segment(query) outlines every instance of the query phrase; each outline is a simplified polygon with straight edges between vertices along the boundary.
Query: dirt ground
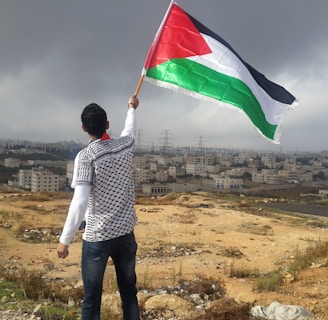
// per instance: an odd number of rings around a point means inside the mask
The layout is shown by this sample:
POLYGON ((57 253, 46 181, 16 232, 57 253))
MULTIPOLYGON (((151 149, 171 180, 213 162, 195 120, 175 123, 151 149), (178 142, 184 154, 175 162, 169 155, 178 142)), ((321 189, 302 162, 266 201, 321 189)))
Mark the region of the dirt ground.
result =
MULTIPOLYGON (((326 258, 302 272, 294 279, 286 272, 286 283, 275 292, 259 292, 254 289, 254 280, 250 278, 241 278, 231 277, 231 271, 236 269, 266 272, 284 268, 290 263, 298 250, 304 250, 319 241, 328 241, 328 218, 301 214, 293 214, 262 207, 261 200, 248 197, 232 198, 203 193, 172 195, 159 198, 137 198, 136 209, 139 221, 135 231, 138 244, 137 271, 138 284, 141 288, 150 287, 155 288, 166 285, 174 285, 179 279, 192 279, 199 276, 224 280, 227 295, 239 302, 248 302, 258 305, 267 306, 274 301, 286 304, 298 305, 310 311, 321 320, 328 320, 328 262, 326 258)), ((77 235, 74 242, 70 247, 70 255, 64 261, 56 257, 56 243, 60 231, 64 223, 71 195, 56 196, 49 194, 0 193, 0 264, 12 268, 20 266, 33 269, 42 269, 51 279, 68 279, 80 283, 80 266, 81 234, 77 235)), ((113 266, 109 265, 108 273, 113 274, 113 266)))

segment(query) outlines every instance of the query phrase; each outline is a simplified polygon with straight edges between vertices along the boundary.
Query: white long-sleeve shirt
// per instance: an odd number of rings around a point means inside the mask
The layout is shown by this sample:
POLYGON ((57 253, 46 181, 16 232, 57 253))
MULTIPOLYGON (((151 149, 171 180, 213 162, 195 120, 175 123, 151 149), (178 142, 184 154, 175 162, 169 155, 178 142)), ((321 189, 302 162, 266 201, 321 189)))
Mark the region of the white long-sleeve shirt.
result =
POLYGON ((75 190, 69 209, 65 224, 60 238, 60 242, 66 245, 70 244, 82 221, 86 219, 86 226, 83 238, 88 241, 103 241, 123 235, 132 232, 137 219, 134 208, 134 191, 131 173, 131 165, 133 156, 134 144, 134 139, 136 128, 136 113, 135 109, 128 109, 125 125, 120 137, 116 139, 102 140, 98 139, 92 142, 85 148, 79 152, 75 159, 72 186, 75 190))

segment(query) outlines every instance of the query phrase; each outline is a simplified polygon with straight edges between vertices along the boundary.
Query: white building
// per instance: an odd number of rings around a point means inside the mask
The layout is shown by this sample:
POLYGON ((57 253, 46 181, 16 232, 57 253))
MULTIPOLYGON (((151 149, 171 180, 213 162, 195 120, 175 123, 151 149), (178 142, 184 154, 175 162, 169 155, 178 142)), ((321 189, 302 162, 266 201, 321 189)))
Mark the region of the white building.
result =
POLYGON ((168 193, 168 190, 167 185, 159 185, 145 184, 143 185, 142 186, 142 191, 144 195, 163 195, 168 193))
POLYGON ((66 170, 66 177, 68 180, 69 185, 71 185, 71 184, 73 177, 74 165, 74 161, 67 161, 66 170))
POLYGON ((18 184, 20 188, 26 189, 30 190, 31 188, 31 182, 32 174, 32 170, 26 170, 20 169, 18 173, 18 184))
POLYGON ((242 179, 238 179, 226 177, 222 178, 216 178, 215 181, 215 188, 218 189, 241 189, 243 186, 243 181, 242 179))
POLYGON ((67 165, 67 161, 65 160, 28 160, 29 165, 37 167, 46 167, 61 168, 65 169, 67 165))
POLYGON ((168 179, 168 175, 166 171, 161 170, 157 172, 156 171, 155 177, 158 182, 166 182, 168 179))
POLYGON ((4 164, 5 167, 13 168, 17 168, 20 167, 20 159, 12 158, 6 158, 4 164))
POLYGON ((276 162, 276 156, 273 154, 266 154, 261 157, 261 163, 269 168, 273 168, 276 162))
POLYGON ((202 186, 203 186, 205 190, 215 190, 216 188, 216 180, 212 179, 203 179, 202 182, 202 186))
POLYGON ((264 177, 262 173, 260 172, 255 171, 253 172, 252 173, 252 182, 259 183, 261 183, 261 185, 264 181, 264 177))
POLYGON ((156 172, 158 169, 158 163, 154 161, 151 161, 149 164, 149 170, 153 172, 156 172))
POLYGON ((241 177, 246 173, 247 169, 246 167, 236 167, 238 168, 234 168, 227 170, 226 171, 226 175, 229 176, 237 177, 241 177))
POLYGON ((148 157, 142 156, 136 156, 135 154, 133 161, 133 167, 135 168, 146 169, 149 164, 147 163, 149 162, 147 158, 148 157))
POLYGON ((168 171, 168 175, 172 177, 176 178, 176 166, 169 166, 168 171))
POLYGON ((136 168, 132 170, 132 177, 135 185, 139 185, 141 183, 149 181, 151 177, 150 173, 151 172, 147 169, 136 168))
POLYGON ((202 163, 187 163, 186 166, 186 174, 190 174, 194 176, 198 176, 202 174, 205 170, 205 165, 202 163))
POLYGON ((31 191, 34 192, 44 191, 51 192, 55 192, 63 189, 63 188, 65 181, 65 177, 60 176, 42 168, 38 168, 36 169, 32 169, 31 182, 31 191))
POLYGON ((328 197, 328 190, 319 190, 319 196, 326 197, 328 197))
POLYGON ((201 185, 197 184, 188 183, 184 184, 175 183, 173 184, 168 184, 168 188, 171 192, 176 193, 189 192, 193 192, 197 191, 201 189, 201 185))

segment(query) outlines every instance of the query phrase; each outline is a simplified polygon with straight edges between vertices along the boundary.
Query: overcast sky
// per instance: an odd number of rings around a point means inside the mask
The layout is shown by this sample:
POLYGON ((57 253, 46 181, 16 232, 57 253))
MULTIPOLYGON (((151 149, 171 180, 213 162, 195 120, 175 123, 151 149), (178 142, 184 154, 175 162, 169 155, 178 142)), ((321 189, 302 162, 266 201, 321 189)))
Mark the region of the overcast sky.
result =
MULTIPOLYGON (((87 138, 81 129, 80 114, 84 106, 95 101, 105 108, 110 119, 112 136, 118 136, 123 128, 128 99, 135 91, 147 52, 170 2, 166 0, 0 0, 0 139, 15 139, 50 142, 75 140, 86 143, 87 138)), ((192 146, 215 147, 269 150, 276 151, 316 151, 327 150, 328 121, 328 0, 277 0, 273 1, 253 0, 181 0, 177 3, 186 11, 223 38, 250 64, 271 80, 283 86, 297 98, 298 106, 286 114, 281 130, 280 145, 274 144, 261 136, 242 113, 180 94, 144 82, 139 93, 138 127, 142 145, 162 144, 166 131, 171 143, 176 146, 192 146)))

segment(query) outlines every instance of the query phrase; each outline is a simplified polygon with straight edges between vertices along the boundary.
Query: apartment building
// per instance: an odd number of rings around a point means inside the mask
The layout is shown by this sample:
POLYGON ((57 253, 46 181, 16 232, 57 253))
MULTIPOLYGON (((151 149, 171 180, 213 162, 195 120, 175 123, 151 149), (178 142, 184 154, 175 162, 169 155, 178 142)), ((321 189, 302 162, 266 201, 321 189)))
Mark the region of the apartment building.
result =
POLYGON ((137 155, 139 156, 134 156, 133 163, 133 167, 135 168, 146 169, 149 165, 149 161, 146 156, 141 156, 137 155))
POLYGON ((142 187, 142 191, 144 195, 153 196, 159 195, 163 195, 171 192, 174 193, 189 192, 193 192, 197 191, 201 189, 201 185, 200 184, 190 183, 173 183, 171 184, 144 184, 142 187))
POLYGON ((273 168, 275 166, 276 162, 276 156, 273 154, 266 154, 261 157, 261 163, 269 168, 273 168))
POLYGON ((156 161, 153 161, 149 162, 149 170, 153 172, 157 171, 158 167, 158 163, 156 161))
POLYGON ((173 184, 169 184, 168 187, 169 191, 173 193, 191 192, 194 192, 202 189, 200 184, 190 183, 184 183, 186 184, 180 183, 175 183, 173 184))
POLYGON ((135 185, 138 185, 142 183, 147 182, 151 179, 151 174, 149 170, 147 169, 136 168, 132 170, 132 177, 135 185))
POLYGON ((74 165, 74 161, 67 161, 66 168, 66 177, 68 181, 68 184, 71 185, 73 177, 74 165))
POLYGON ((322 189, 324 190, 319 190, 319 196, 324 197, 328 197, 328 190, 322 189))
POLYGON ((32 171, 31 176, 31 191, 34 192, 45 191, 50 192, 54 192, 62 190, 64 186, 65 181, 65 177, 55 174, 48 170, 46 170, 42 168, 34 168, 30 171, 32 171))
POLYGON ((205 165, 202 163, 187 163, 186 166, 186 174, 189 174, 195 176, 200 176, 205 170, 205 165))
POLYGON ((242 164, 247 163, 251 163, 255 160, 253 159, 254 155, 253 154, 245 152, 241 152, 236 156, 234 158, 234 163, 242 164))
POLYGON ((31 189, 32 171, 33 170, 20 169, 18 173, 18 185, 20 188, 29 190, 31 189))
POLYGON ((274 172, 273 173, 269 173, 264 176, 264 183, 272 185, 284 184, 285 183, 285 179, 284 176, 281 176, 274 172))
POLYGON ((252 174, 252 182, 260 184, 264 183, 264 177, 262 173, 261 172, 253 171, 252 174))
POLYGON ((220 178, 216 178, 215 181, 215 189, 241 189, 243 186, 243 180, 241 179, 231 178, 227 177, 224 177, 220 178))
POLYGON ((204 173, 216 173, 220 172, 220 165, 218 164, 214 165, 205 165, 204 167, 204 171, 205 169, 204 173))
POLYGON ((155 177, 158 182, 166 182, 168 179, 168 173, 166 171, 162 170, 161 170, 157 172, 156 171, 155 177))
POLYGON ((20 166, 20 159, 14 158, 6 158, 4 162, 4 166, 10 168, 19 168, 20 166))
POLYGON ((177 169, 176 171, 176 166, 169 166, 168 171, 168 175, 172 177, 176 178, 176 173, 177 169))
POLYGON ((214 165, 216 160, 216 157, 213 155, 207 155, 203 156, 187 156, 186 159, 186 163, 189 164, 209 165, 214 165))
POLYGON ((57 168, 61 168, 65 169, 67 165, 67 161, 59 160, 28 160, 28 164, 35 167, 48 167, 57 168))
POLYGON ((245 167, 236 167, 238 168, 234 168, 227 170, 226 169, 226 174, 227 176, 240 177, 244 175, 247 171, 247 168, 245 167))
POLYGON ((163 195, 168 193, 169 191, 168 186, 166 185, 157 185, 149 184, 145 184, 143 185, 142 186, 142 191, 144 195, 163 195))

